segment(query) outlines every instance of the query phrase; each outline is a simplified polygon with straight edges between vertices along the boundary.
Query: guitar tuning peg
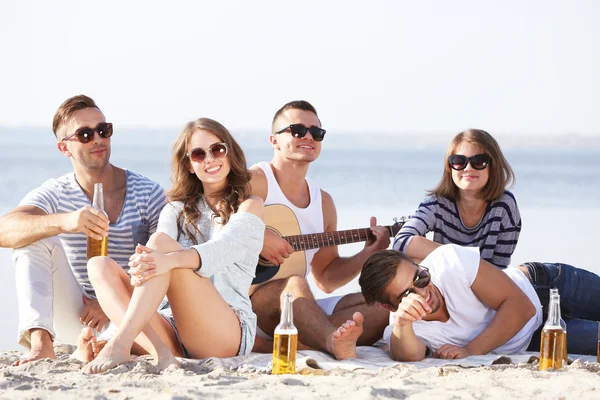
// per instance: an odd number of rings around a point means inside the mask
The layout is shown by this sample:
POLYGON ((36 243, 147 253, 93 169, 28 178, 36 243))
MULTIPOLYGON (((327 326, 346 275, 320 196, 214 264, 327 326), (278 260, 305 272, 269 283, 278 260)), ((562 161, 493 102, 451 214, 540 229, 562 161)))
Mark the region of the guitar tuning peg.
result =
POLYGON ((404 224, 406 222, 407 218, 404 216, 403 216, 399 218, 398 217, 394 217, 393 219, 394 223, 399 223, 404 224))

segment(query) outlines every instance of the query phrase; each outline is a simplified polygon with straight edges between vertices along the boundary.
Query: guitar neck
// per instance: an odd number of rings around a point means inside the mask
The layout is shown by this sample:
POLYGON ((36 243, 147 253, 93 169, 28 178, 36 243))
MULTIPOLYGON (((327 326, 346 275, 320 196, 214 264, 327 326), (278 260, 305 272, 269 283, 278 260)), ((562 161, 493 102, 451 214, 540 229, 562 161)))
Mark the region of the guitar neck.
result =
MULTIPOLYGON (((359 229, 355 229, 340 231, 300 235, 288 236, 282 237, 295 249, 293 251, 308 250, 312 249, 366 241, 374 238, 374 236, 371 232, 370 228, 361 228, 359 229)), ((391 226, 384 227, 390 232, 390 236, 393 237, 395 233, 391 226)))

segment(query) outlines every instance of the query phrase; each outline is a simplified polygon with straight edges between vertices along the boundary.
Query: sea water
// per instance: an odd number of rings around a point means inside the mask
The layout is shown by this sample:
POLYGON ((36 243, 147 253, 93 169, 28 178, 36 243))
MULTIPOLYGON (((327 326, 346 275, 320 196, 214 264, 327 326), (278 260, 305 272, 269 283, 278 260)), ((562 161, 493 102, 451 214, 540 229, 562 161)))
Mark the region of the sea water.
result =
MULTIPOLYGON (((513 190, 520 208, 523 224, 520 240, 512 259, 512 264, 530 261, 559 261, 600 273, 600 263, 595 251, 600 221, 600 149, 559 146, 502 147, 518 178, 513 190)), ((377 217, 380 225, 391 225, 394 217, 411 215, 425 196, 425 190, 433 188, 441 178, 446 141, 417 143, 402 136, 379 136, 368 133, 336 137, 328 131, 319 159, 310 166, 309 173, 333 198, 337 208, 338 230, 368 227, 371 215, 377 217)), ((2 128, 0 135, 0 215, 4 214, 17 206, 25 194, 46 180, 72 171, 70 160, 56 149, 56 140, 49 129, 2 128)), ((170 184, 170 156, 177 129, 154 130, 147 134, 142 131, 116 130, 112 140, 111 163, 141 173, 168 188, 170 184)), ((0 350, 17 349, 17 306, 11 250, 0 248, 0 265, 3 277, 0 287, 0 350)), ((249 164, 271 159, 272 153, 267 134, 234 132, 245 152, 249 164)), ((341 256, 350 256, 363 249, 363 242, 339 246, 341 256)), ((331 295, 336 295, 360 290, 355 280, 331 295)), ((318 297, 325 295, 312 285, 318 297)))

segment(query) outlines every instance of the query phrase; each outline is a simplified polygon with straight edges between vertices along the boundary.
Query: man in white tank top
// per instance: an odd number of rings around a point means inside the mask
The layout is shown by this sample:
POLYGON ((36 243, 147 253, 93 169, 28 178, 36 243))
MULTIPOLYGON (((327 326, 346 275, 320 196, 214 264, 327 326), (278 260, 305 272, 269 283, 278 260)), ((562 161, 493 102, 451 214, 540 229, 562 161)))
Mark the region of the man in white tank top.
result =
MULTIPOLYGON (((317 286, 328 293, 348 283, 359 274, 363 264, 370 255, 389 246, 389 233, 384 227, 376 226, 376 220, 373 216, 369 225, 375 240, 366 243, 365 248, 353 257, 340 257, 336 245, 325 247, 305 251, 306 269, 299 272, 285 267, 284 261, 294 254, 294 250, 290 243, 267 229, 261 256, 274 265, 283 264, 281 268, 293 275, 271 280, 251 290, 252 307, 258 318, 258 335, 254 351, 272 352, 272 344, 268 341, 280 319, 280 298, 283 292, 292 292, 294 300, 294 323, 298 330, 300 342, 307 347, 325 351, 339 359, 356 358, 356 345, 370 345, 382 337, 383 331, 388 322, 389 312, 380 307, 367 305, 360 292, 338 297, 315 300, 306 279, 311 270, 317 286)), ((265 206, 280 204, 294 212, 302 235, 325 232, 335 232, 337 228, 336 208, 330 195, 306 176, 310 163, 318 158, 325 133, 314 107, 305 101, 293 101, 283 106, 274 116, 270 141, 274 151, 273 161, 260 163, 251 168, 253 175, 251 182, 253 195, 261 197, 265 202, 265 206)))

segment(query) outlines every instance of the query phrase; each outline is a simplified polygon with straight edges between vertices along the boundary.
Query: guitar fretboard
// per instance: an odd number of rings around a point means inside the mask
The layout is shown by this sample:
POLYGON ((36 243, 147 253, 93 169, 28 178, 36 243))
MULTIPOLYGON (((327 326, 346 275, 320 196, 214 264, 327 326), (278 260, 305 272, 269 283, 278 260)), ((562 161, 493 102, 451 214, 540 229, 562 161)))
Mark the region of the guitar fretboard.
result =
MULTIPOLYGON (((319 233, 311 234, 287 236, 283 237, 294 249, 294 251, 304 250, 308 250, 312 249, 366 241, 374 238, 369 228, 359 228, 361 229, 356 229, 341 231, 319 233)), ((398 232, 391 226, 384 227, 389 230, 391 238, 398 232)))

